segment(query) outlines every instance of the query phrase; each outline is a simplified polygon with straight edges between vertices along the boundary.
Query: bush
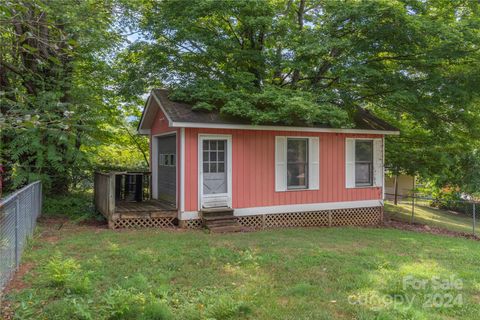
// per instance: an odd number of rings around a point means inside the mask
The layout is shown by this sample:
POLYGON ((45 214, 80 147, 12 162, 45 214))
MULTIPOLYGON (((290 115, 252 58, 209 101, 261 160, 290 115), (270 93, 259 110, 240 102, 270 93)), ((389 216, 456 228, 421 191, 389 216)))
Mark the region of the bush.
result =
POLYGON ((449 210, 465 214, 469 214, 469 205, 461 196, 461 192, 442 192, 436 195, 435 194, 435 199, 431 202, 431 206, 446 210, 449 210))
POLYGON ((75 192, 67 195, 57 196, 53 195, 47 196, 44 202, 43 207, 43 215, 57 216, 78 217, 86 214, 90 215, 94 213, 94 209, 92 197, 92 192, 75 192))
POLYGON ((73 219, 77 222, 88 220, 104 221, 106 219, 95 210, 93 202, 92 192, 74 192, 68 195, 56 196, 47 196, 44 202, 42 214, 46 216, 53 216, 57 217, 61 216, 73 219))
POLYGON ((110 289, 105 296, 105 300, 106 310, 108 314, 107 318, 112 320, 119 319, 138 319, 141 314, 144 307, 146 303, 146 298, 144 294, 137 292, 132 288, 128 289, 119 288, 115 289, 110 289))
POLYGON ((70 293, 81 294, 88 293, 91 289, 91 282, 87 274, 84 274, 79 264, 76 260, 71 258, 63 259, 58 255, 51 258, 45 267, 45 273, 48 284, 54 287, 66 290, 70 293))

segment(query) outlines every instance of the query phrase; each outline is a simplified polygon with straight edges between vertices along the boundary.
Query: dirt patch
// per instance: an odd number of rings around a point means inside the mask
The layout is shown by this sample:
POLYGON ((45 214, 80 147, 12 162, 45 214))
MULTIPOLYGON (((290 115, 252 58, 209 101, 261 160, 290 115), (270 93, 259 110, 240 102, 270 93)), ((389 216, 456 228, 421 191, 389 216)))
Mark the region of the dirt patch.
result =
POLYGON ((470 239, 480 241, 480 237, 474 235, 470 233, 463 232, 459 232, 437 227, 420 224, 417 223, 411 224, 404 222, 394 220, 384 221, 384 226, 396 229, 403 230, 419 232, 433 234, 448 236, 453 237, 458 237, 470 239))
POLYGON ((48 229, 60 230, 63 226, 69 222, 69 219, 65 217, 46 217, 42 216, 36 221, 44 227, 48 229))
POLYGON ((83 226, 93 227, 100 228, 108 228, 108 223, 106 220, 88 219, 89 220, 85 220, 78 223, 78 225, 83 226))
MULTIPOLYGON (((2 295, 6 295, 12 291, 20 291, 29 287, 23 280, 24 276, 36 265, 33 263, 22 263, 12 279, 5 288, 2 295)), ((7 300, 2 300, 0 303, 0 319, 5 320, 9 320, 14 318, 14 308, 12 304, 7 300)))
POLYGON ((12 280, 9 282, 4 291, 4 293, 7 293, 13 290, 18 291, 19 291, 29 287, 28 286, 23 280, 24 276, 35 266, 33 263, 21 263, 19 269, 15 274, 12 280))
POLYGON ((50 244, 56 244, 60 239, 60 237, 58 236, 52 235, 46 236, 42 235, 41 237, 42 241, 46 242, 50 244))
POLYGON ((8 301, 0 301, 0 319, 3 320, 10 320, 14 318, 14 310, 12 304, 8 301))

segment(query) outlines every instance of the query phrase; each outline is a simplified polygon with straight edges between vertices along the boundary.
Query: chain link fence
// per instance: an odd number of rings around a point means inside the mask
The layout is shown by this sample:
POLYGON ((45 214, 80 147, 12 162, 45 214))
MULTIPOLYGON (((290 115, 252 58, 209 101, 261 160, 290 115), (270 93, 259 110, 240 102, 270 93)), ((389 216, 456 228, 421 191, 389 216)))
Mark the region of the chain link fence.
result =
POLYGON ((385 193, 385 211, 389 218, 393 220, 414 224, 418 224, 450 231, 479 236, 478 224, 480 213, 480 202, 475 201, 468 199, 438 199, 429 194, 419 193, 411 193, 407 195, 397 195, 385 193))
POLYGON ((4 199, 0 201, 0 296, 7 283, 11 278, 19 265, 22 253, 28 237, 32 235, 38 217, 41 213, 42 201, 42 186, 39 180, 13 193, 4 199))

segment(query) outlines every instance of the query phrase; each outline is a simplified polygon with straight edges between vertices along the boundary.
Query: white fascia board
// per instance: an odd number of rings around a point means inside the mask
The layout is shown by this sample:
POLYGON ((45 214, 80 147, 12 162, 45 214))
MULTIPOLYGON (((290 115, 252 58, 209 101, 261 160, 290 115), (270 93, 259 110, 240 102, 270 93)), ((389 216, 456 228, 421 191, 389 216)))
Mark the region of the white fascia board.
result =
POLYGON ((142 113, 139 125, 138 126, 138 130, 137 130, 139 134, 148 134, 146 133, 142 133, 146 130, 150 130, 148 129, 142 129, 145 116, 148 110, 147 109, 149 108, 151 96, 149 96, 145 104, 144 109, 142 112, 142 113))
POLYGON ((173 122, 169 115, 168 115, 159 99, 156 95, 154 91, 152 90, 151 94, 154 98, 155 100, 158 104, 163 113, 167 119, 170 127, 173 127, 173 122))
POLYGON ((335 133, 365 134, 388 135, 399 135, 400 131, 372 130, 350 129, 320 128, 308 127, 299 127, 277 126, 255 125, 229 124, 201 123, 185 122, 171 122, 170 127, 191 128, 202 128, 225 129, 259 130, 286 131, 316 132, 335 133))
POLYGON ((140 129, 136 131, 138 132, 137 133, 140 135, 150 135, 151 131, 151 129, 140 129))

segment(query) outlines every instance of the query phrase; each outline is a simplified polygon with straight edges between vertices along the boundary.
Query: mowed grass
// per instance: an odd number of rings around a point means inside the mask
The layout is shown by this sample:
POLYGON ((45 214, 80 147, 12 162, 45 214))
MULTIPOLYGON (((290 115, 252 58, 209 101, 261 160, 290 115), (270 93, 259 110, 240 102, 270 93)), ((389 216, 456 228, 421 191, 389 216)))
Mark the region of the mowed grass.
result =
POLYGON ((368 319, 478 319, 480 309, 479 242, 470 240, 381 228, 320 228, 286 229, 246 233, 217 235, 198 231, 171 231, 153 230, 115 231, 67 224, 59 230, 42 226, 24 255, 23 264, 30 267, 22 278, 24 283, 9 293, 6 299, 15 310, 15 319, 368 319), (431 281, 433 276, 443 280, 460 279, 462 287, 433 288, 431 281), (403 287, 404 277, 427 281, 423 288, 403 287), (435 294, 454 303, 430 305, 429 298, 435 294))
MULTIPOLYGON (((414 213, 414 222, 431 226, 433 226, 459 232, 472 232, 472 225, 473 223, 472 218, 464 214, 454 212, 435 208, 424 205, 417 205, 416 203, 414 213)), ((389 216, 395 220, 407 222, 411 222, 412 208, 411 203, 400 203, 396 205, 385 203, 385 212, 391 215, 389 216)), ((477 217, 477 223, 479 222, 477 217)))

